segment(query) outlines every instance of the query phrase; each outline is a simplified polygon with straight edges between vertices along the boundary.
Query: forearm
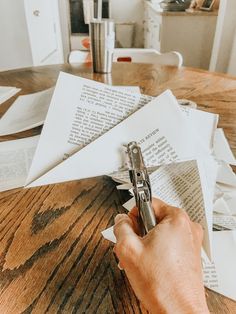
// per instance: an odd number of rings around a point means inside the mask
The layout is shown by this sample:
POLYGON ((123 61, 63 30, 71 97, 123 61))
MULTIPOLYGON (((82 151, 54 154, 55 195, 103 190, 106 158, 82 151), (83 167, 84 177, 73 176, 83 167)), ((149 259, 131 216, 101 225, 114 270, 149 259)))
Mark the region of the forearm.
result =
MULTIPOLYGON (((161 304, 159 303, 154 305, 149 308, 149 312, 152 314, 174 314, 172 313, 179 314, 209 314, 209 311, 205 302, 198 302, 194 303, 186 301, 181 301, 183 302, 170 302, 161 304)), ((175 296, 172 297, 175 298, 175 296)))

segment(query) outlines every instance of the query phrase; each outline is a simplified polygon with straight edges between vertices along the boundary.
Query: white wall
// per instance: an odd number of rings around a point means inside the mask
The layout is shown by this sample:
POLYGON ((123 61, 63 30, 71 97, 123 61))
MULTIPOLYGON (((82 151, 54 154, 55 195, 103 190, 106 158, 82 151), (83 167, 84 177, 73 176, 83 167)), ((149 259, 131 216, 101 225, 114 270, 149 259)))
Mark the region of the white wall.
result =
POLYGON ((230 57, 229 62, 228 68, 227 71, 228 74, 236 76, 236 30, 235 28, 235 33, 233 43, 230 57))
POLYGON ((0 71, 22 67, 32 66, 32 59, 30 46, 25 16, 24 9, 24 0, 0 0, 0 61, 0 71))
POLYGON ((128 22, 132 21, 136 22, 135 35, 135 39, 134 41, 135 47, 143 47, 144 43, 143 34, 143 17, 144 9, 143 0, 110 0, 111 6, 111 16, 115 21, 120 22, 128 22))
POLYGON ((215 36, 212 53, 210 65, 210 70, 220 72, 227 72, 233 46, 233 42, 236 26, 236 0, 221 0, 220 2, 219 13, 217 23, 215 36))
POLYGON ((64 61, 67 62, 70 50, 70 14, 69 1, 65 0, 58 0, 59 11, 59 15, 61 32, 61 37, 63 49, 64 61))

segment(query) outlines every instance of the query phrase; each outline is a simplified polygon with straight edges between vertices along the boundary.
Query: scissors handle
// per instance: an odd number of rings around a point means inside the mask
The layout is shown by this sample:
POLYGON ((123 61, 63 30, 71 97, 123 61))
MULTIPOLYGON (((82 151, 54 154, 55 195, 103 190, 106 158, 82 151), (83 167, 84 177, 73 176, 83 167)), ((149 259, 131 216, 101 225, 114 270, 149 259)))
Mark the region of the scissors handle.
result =
POLYGON ((157 224, 155 215, 151 201, 149 201, 141 200, 140 203, 139 213, 141 217, 143 226, 143 231, 144 235, 148 233, 151 229, 153 229, 156 225, 157 224))
POLYGON ((139 213, 140 222, 143 235, 147 234, 150 230, 156 226, 156 219, 154 211, 151 202, 152 198, 151 193, 151 187, 147 169, 144 163, 143 157, 140 148, 136 142, 130 142, 128 145, 128 153, 130 160, 131 168, 129 172, 131 181, 133 185, 133 189, 136 201, 136 206, 138 207, 139 213))

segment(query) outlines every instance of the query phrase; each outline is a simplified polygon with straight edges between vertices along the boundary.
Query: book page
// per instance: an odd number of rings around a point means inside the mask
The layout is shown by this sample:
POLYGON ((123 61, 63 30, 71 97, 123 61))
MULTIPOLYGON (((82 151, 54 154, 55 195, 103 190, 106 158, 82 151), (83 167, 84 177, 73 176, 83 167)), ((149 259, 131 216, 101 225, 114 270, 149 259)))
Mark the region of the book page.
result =
POLYGON ((209 226, 206 213, 211 211, 211 205, 209 202, 209 195, 205 178, 201 173, 203 171, 196 160, 182 162, 176 163, 163 166, 150 175, 151 184, 153 197, 156 197, 173 206, 184 209, 188 214, 191 220, 200 224, 203 228, 204 232, 203 246, 210 256, 210 240, 212 228, 211 223, 209 226))
POLYGON ((127 201, 122 205, 127 211, 131 211, 136 205, 135 197, 133 197, 127 201))
POLYGON ((36 147, 38 142, 39 136, 30 137, 22 139, 3 142, 0 143, 0 191, 10 190, 11 189, 24 186, 27 175, 31 164, 36 147))
MULTIPOLYGON (((214 136, 218 121, 219 117, 217 114, 208 113, 203 111, 181 106, 181 110, 185 115, 189 124, 189 129, 192 129, 196 138, 198 139, 199 145, 203 146, 206 150, 205 156, 203 162, 205 170, 205 174, 207 182, 209 193, 209 200, 211 200, 211 209, 213 205, 212 199, 214 195, 216 179, 217 175, 218 167, 217 163, 212 155, 213 143, 214 136)), ((208 217, 208 221, 212 220, 212 214, 209 210, 207 213, 208 217)))
POLYGON ((5 86, 0 86, 0 105, 4 102, 6 101, 19 92, 21 89, 15 87, 5 86))
POLYGON ((222 162, 218 162, 219 166, 218 169, 216 182, 220 183, 231 186, 236 187, 236 175, 233 171, 231 167, 226 162, 220 161, 222 162))
POLYGON ((196 161, 187 161, 183 162, 175 163, 160 167, 159 169, 150 175, 153 196, 159 198, 165 202, 177 207, 182 208, 186 210, 191 220, 200 223, 205 215, 204 212, 204 202, 201 185, 199 171, 196 161))
MULTIPOLYGON (((124 168, 126 168, 119 171, 114 172, 108 175, 115 181, 115 182, 123 184, 128 183, 130 182, 130 178, 128 169, 128 164, 125 160, 124 163, 124 168)), ((156 166, 152 167, 148 167, 147 170, 149 175, 159 168, 159 166, 156 166)), ((128 159, 128 155, 126 151, 127 158, 126 156, 126 159, 128 159)))
POLYGON ((230 215, 231 213, 231 212, 225 200, 224 199, 224 193, 219 194, 222 195, 214 201, 213 211, 216 213, 222 214, 225 215, 230 215))
POLYGON ((23 131, 30 129, 43 124, 46 117, 50 102, 53 92, 54 88, 50 88, 50 89, 32 94, 19 96, 3 116, 0 121, 0 136, 17 133, 23 131))
POLYGON ((120 183, 126 183, 130 182, 130 179, 129 175, 128 170, 124 171, 119 171, 112 173, 109 175, 115 182, 120 183))
POLYGON ((134 186, 130 183, 124 183, 126 184, 121 184, 116 186, 117 190, 129 190, 134 186))
POLYGON ((129 91, 130 92, 136 93, 137 94, 141 94, 140 89, 138 86, 130 86, 118 85, 114 86, 113 84, 114 87, 129 91))
POLYGON ((116 238, 114 234, 113 227, 113 226, 109 228, 108 228, 101 232, 104 238, 114 243, 116 243, 116 238))
MULTIPOLYGON (((180 106, 181 110, 187 119, 190 126, 195 131, 195 135, 199 138, 201 145, 204 145, 208 149, 212 149, 213 143, 213 139, 218 119, 218 115, 186 107, 180 106)), ((111 175, 112 179, 117 182, 124 183, 122 182, 127 182, 128 177, 127 174, 121 173, 115 173, 111 175)), ((216 170, 214 165, 212 165, 212 161, 208 160, 209 165, 212 169, 211 172, 214 172, 213 178, 209 178, 210 184, 212 185, 211 190, 212 196, 214 192, 215 176, 216 176, 215 172, 216 170)), ((147 99, 144 99, 144 102, 147 102, 147 99)), ((209 175, 211 174, 209 171, 209 175)))
POLYGON ((223 129, 219 128, 215 130, 214 139, 213 151, 216 158, 227 163, 232 165, 236 165, 236 160, 230 148, 230 146, 225 136, 223 129))
MULTIPOLYGON (((27 183, 31 182, 42 175, 79 150, 84 147, 109 130, 140 107, 149 102, 152 97, 123 91, 117 88, 100 83, 84 79, 67 74, 61 73, 57 83, 55 91, 40 139, 28 178, 27 183), (43 153, 47 150, 47 154, 43 153)), ((163 142, 159 144, 165 146, 163 137, 163 142)))
POLYGON ((204 144, 207 148, 212 149, 215 132, 217 125, 219 116, 216 114, 205 112, 200 110, 196 110, 188 107, 185 107, 181 106, 181 111, 185 114, 193 128, 196 130, 196 134, 198 135, 200 139, 202 144, 204 144))
POLYGON ((236 188, 235 186, 218 183, 216 184, 216 188, 217 192, 216 193, 218 197, 215 201, 214 206, 214 211, 219 212, 220 212, 219 208, 220 207, 215 205, 223 205, 220 213, 225 214, 236 215, 236 205, 235 207, 236 201, 236 188), (219 202, 221 203, 217 204, 219 200, 221 201, 219 202))
POLYGON ((149 101, 149 98, 129 91, 129 87, 124 88, 111 86, 64 73, 60 73, 45 123, 42 131, 39 143, 32 165, 27 182, 29 182, 35 179, 97 138, 109 130, 145 103, 149 101))
POLYGON ((213 262, 209 262, 208 258, 203 254, 203 266, 204 282, 205 286, 212 290, 217 292, 236 301, 236 266, 236 231, 213 231, 213 262))
POLYGON ((203 276, 204 286, 214 291, 219 288, 219 282, 215 264, 213 261, 209 261, 209 260, 206 255, 205 256, 203 252, 202 262, 203 272, 203 276))
POLYGON ((226 215, 218 214, 214 213, 213 216, 213 228, 219 229, 216 227, 222 227, 222 230, 226 229, 231 230, 232 230, 236 229, 236 217, 232 215, 226 215))
MULTIPOLYGON (((39 185, 78 179, 107 174, 119 170, 123 165, 122 155, 120 154, 122 146, 132 141, 136 141, 140 144, 143 154, 146 166, 155 166, 162 163, 169 163, 176 160, 190 159, 194 159, 194 157, 205 153, 200 144, 196 142, 195 138, 189 129, 185 118, 182 114, 177 102, 169 90, 150 102, 113 128, 98 138, 78 152, 71 156, 46 174, 39 179, 41 180, 36 180, 33 185, 39 185)), ((44 154, 47 158, 46 150, 39 154, 44 154)))

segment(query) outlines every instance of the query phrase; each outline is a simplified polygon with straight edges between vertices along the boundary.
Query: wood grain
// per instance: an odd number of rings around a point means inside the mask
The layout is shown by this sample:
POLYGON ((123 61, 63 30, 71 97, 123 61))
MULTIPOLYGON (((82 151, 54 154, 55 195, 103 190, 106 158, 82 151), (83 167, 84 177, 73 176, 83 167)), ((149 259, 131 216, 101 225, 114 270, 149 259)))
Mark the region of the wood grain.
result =
MULTIPOLYGON (((146 313, 134 295, 123 272, 119 271, 112 249, 112 245, 101 237, 101 231, 112 224, 115 215, 123 211, 121 204, 127 199, 127 194, 117 191, 114 183, 107 176, 29 189, 17 189, 0 193, 0 313, 146 313)), ((176 97, 190 99, 197 102, 200 109, 220 114, 219 126, 223 127, 234 153, 236 153, 236 79, 228 76, 189 68, 177 68, 137 64, 119 64, 113 66, 112 75, 93 74, 90 67, 65 65, 30 68, 0 73, 0 85, 10 85, 22 88, 21 95, 45 89, 54 85, 60 70, 91 79, 115 85, 137 85, 141 87, 142 92, 154 96, 159 94, 167 88, 171 89, 176 97)), ((212 314, 236 313, 236 303, 216 293, 206 290, 208 304, 212 314)), ((40 133, 41 127, 9 136, 1 137, 1 141, 25 137, 40 133)), ((6 111, 17 96, 0 106, 0 116, 6 111)))

